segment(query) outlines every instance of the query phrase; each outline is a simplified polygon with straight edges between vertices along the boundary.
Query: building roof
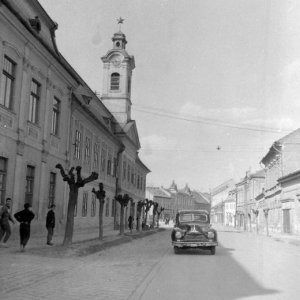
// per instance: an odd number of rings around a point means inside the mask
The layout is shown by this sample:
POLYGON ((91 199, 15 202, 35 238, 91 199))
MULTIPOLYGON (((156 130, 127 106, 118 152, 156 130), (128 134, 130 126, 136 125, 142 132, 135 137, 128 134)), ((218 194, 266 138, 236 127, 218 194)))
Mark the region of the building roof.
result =
POLYGON ((147 189, 154 197, 158 197, 171 198, 171 196, 167 191, 160 187, 147 187, 147 189))
POLYGON ((195 202, 205 204, 210 204, 210 199, 209 199, 202 193, 198 191, 191 191, 192 197, 194 198, 195 202))
POLYGON ((289 141, 291 140, 289 139, 293 139, 293 140, 297 138, 298 142, 300 141, 300 128, 297 129, 286 135, 280 139, 274 142, 271 146, 269 150, 265 156, 261 159, 261 164, 262 162, 265 166, 268 161, 269 158, 274 156, 282 151, 282 146, 289 141))

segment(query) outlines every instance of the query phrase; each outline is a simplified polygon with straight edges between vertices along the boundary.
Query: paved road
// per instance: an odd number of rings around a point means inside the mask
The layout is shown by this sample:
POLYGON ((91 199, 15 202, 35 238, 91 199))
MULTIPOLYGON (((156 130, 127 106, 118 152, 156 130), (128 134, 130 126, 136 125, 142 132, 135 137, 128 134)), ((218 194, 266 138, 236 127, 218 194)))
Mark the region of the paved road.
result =
POLYGON ((188 251, 176 256, 170 245, 170 231, 164 231, 84 257, 71 257, 67 258, 53 257, 43 257, 29 253, 11 252, 6 255, 0 255, 0 299, 6 300, 69 299, 94 299, 110 299, 114 300, 123 299, 159 299, 185 300, 192 299, 230 300, 237 299, 282 299, 294 300, 298 299, 300 288, 298 281, 300 277, 299 262, 299 246, 288 244, 264 237, 238 233, 224 232, 219 233, 221 245, 214 257, 205 251, 188 251))

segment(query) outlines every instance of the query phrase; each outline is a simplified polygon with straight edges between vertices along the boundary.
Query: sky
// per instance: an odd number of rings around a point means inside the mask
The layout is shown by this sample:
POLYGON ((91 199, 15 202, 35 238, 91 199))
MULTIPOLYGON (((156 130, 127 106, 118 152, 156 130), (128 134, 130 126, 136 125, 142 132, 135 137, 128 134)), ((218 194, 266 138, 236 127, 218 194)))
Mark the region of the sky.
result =
POLYGON ((141 144, 139 157, 151 171, 147 177, 147 185, 169 187, 174 179, 179 189, 188 184, 190 188, 206 192, 230 179, 239 181, 248 170, 255 172, 262 168, 260 161, 267 153, 273 142, 300 127, 300 56, 300 1, 294 0, 106 0, 40 0, 41 4, 53 20, 58 23, 56 38, 58 49, 77 72, 93 90, 102 93, 103 67, 101 59, 112 47, 112 35, 119 30, 117 19, 122 16, 125 20, 121 28, 127 39, 127 52, 135 57, 136 67, 133 72, 132 87, 132 117, 136 122, 141 144))

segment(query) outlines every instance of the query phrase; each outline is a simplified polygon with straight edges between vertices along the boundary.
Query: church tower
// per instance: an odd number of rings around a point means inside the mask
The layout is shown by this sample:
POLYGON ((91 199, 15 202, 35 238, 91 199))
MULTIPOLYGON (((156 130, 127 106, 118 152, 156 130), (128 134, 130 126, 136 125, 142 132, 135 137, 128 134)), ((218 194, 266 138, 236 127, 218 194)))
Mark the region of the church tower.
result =
MULTIPOLYGON (((125 34, 120 30, 114 34, 112 39, 113 43, 113 48, 107 52, 105 56, 102 57, 104 71, 103 74, 103 90, 101 98, 103 103, 115 117, 119 124, 123 127, 131 120, 131 86, 132 72, 135 67, 134 57, 128 54, 126 50, 126 46, 127 42, 125 34)), ((120 18, 118 21, 120 27, 124 20, 120 18)))

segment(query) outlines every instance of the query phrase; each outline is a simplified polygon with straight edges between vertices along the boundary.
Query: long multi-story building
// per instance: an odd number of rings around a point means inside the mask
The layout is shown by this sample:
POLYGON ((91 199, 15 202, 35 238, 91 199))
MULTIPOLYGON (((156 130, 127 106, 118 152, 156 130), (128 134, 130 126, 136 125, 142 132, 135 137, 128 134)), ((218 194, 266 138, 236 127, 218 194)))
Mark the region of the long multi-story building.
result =
POLYGON ((266 180, 265 183, 265 189, 263 193, 257 197, 257 202, 259 213, 259 225, 261 231, 293 233, 299 233, 300 224, 299 219, 299 213, 300 209, 299 204, 299 191, 297 183, 298 179, 298 172, 300 168, 300 129, 298 129, 278 140, 273 143, 268 152, 261 161, 264 166, 266 180))
POLYGON ((140 159, 137 153, 141 146, 135 121, 131 119, 131 90, 132 72, 135 66, 134 57, 129 55, 126 50, 126 36, 120 31, 114 34, 112 48, 102 58, 104 68, 102 97, 99 98, 59 52, 55 39, 55 32, 58 27, 37 0, 13 1, 1 1, 0 8, 0 162, 0 199, 3 204, 7 196, 13 198, 13 211, 21 209, 24 203, 30 203, 37 217, 33 222, 33 230, 45 227, 40 225, 45 222, 45 217, 48 207, 54 202, 57 207, 56 211, 58 228, 63 228, 65 223, 69 188, 63 180, 56 166, 59 162, 68 171, 71 167, 82 166, 82 177, 87 177, 94 171, 99 174, 98 180, 88 184, 79 191, 75 220, 75 227, 98 226, 97 212, 99 204, 91 190, 98 187, 99 182, 103 182, 106 193, 104 217, 104 224, 118 223, 119 204, 115 202, 114 196, 128 194, 132 200, 129 207, 130 213, 135 214, 137 201, 145 199, 146 176, 149 170, 140 159))

